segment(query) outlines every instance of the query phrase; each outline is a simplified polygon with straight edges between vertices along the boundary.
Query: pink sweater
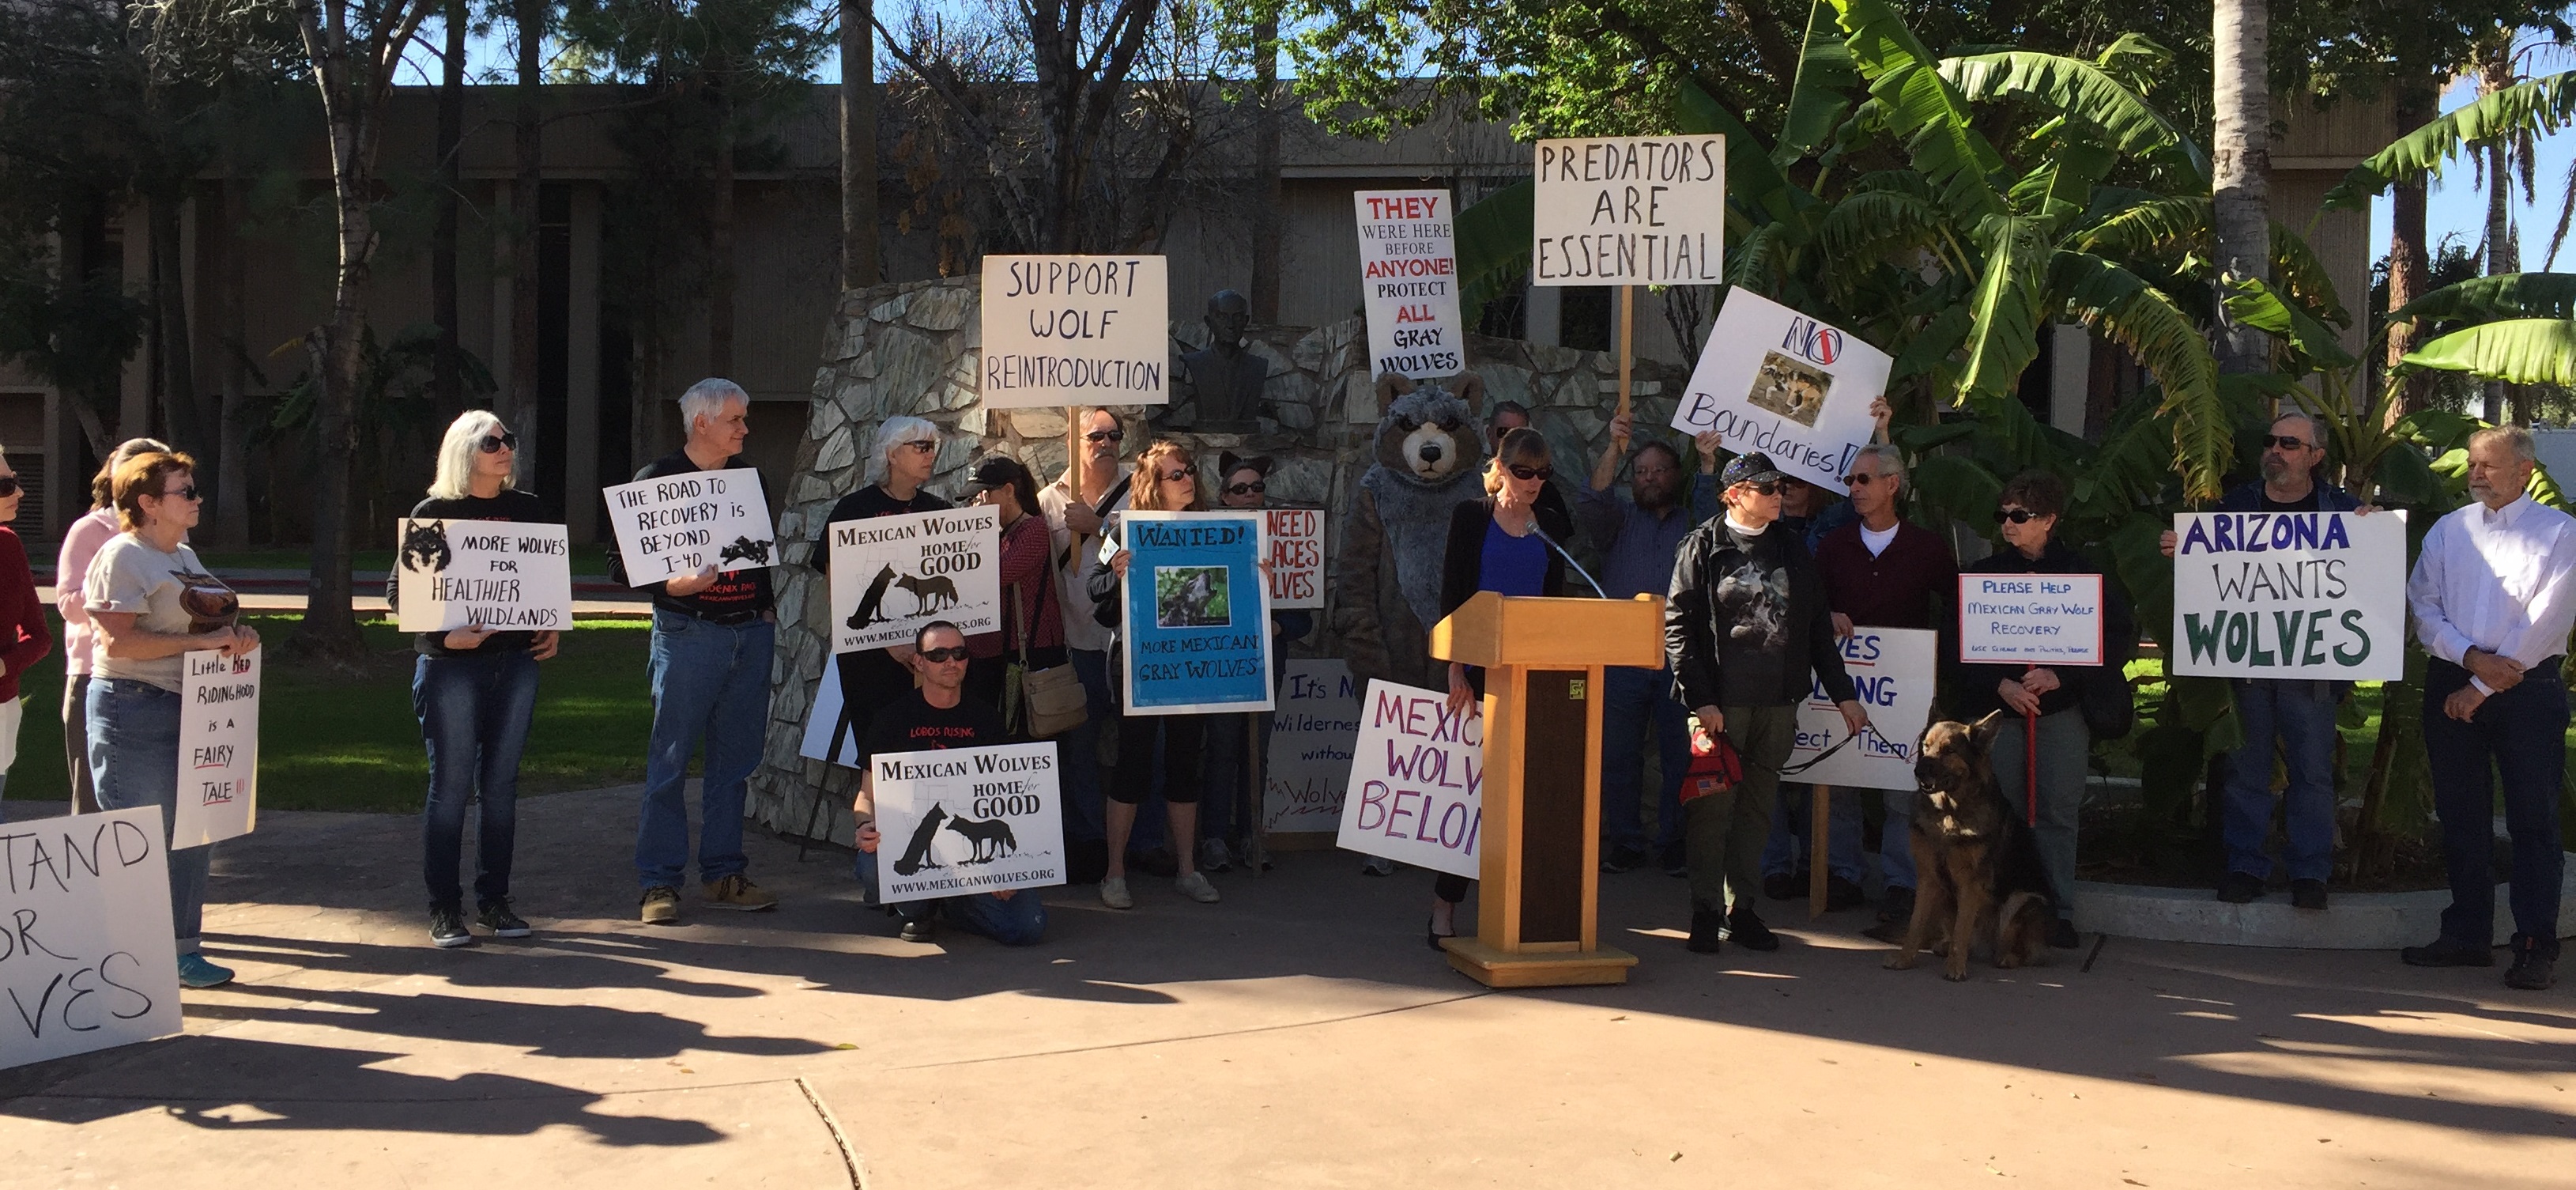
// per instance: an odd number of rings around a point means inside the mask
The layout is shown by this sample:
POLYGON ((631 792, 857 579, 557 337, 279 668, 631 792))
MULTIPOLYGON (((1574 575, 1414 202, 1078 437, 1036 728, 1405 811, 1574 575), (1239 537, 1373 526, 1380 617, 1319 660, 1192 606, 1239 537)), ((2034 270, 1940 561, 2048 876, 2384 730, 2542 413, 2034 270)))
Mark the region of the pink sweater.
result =
POLYGON ((114 507, 94 510, 75 521, 64 533, 56 570, 57 609, 65 624, 64 659, 67 677, 93 673, 97 635, 81 597, 81 587, 93 558, 120 530, 114 507))

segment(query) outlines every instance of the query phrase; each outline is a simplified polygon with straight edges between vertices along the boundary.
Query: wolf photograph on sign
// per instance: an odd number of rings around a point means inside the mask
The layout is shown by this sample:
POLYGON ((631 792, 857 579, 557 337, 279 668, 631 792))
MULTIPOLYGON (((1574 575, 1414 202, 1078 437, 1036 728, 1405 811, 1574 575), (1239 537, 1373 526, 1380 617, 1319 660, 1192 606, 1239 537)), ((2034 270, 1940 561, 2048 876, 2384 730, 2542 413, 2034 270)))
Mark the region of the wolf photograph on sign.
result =
POLYGON ((1230 627, 1229 570, 1220 566, 1189 566, 1185 567, 1158 567, 1155 572, 1156 624, 1163 628, 1230 627))
POLYGON ((1814 427, 1832 383, 1830 375, 1773 350, 1766 353, 1747 397, 1748 402, 1758 408, 1781 415, 1804 426, 1814 427))

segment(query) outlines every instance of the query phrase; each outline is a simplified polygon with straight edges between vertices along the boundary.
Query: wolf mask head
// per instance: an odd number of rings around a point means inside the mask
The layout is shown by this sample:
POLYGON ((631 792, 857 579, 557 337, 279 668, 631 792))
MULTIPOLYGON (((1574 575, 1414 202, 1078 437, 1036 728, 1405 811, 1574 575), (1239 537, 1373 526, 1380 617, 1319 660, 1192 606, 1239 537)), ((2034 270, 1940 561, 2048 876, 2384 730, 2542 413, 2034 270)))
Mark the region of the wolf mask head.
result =
POLYGON ((1482 381, 1471 372, 1459 377, 1454 390, 1436 383, 1415 384, 1391 373, 1378 379, 1377 390, 1383 412, 1374 441, 1375 459, 1401 479, 1421 487, 1440 488, 1481 468, 1485 454, 1484 438, 1476 414, 1483 397, 1482 381))

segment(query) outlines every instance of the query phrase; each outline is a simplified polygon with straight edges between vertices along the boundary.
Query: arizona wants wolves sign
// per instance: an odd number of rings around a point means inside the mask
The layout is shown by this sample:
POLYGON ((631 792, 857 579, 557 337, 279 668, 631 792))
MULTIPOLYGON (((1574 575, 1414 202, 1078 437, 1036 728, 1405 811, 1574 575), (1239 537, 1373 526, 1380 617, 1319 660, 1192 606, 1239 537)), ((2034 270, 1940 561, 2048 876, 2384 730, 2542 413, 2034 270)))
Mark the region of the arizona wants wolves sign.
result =
POLYGON ((2343 512, 2184 514, 2175 519, 2173 654, 2166 663, 2174 675, 2395 681, 2402 679, 2405 647, 2406 521, 2403 511, 2379 511, 2366 516, 2343 512))

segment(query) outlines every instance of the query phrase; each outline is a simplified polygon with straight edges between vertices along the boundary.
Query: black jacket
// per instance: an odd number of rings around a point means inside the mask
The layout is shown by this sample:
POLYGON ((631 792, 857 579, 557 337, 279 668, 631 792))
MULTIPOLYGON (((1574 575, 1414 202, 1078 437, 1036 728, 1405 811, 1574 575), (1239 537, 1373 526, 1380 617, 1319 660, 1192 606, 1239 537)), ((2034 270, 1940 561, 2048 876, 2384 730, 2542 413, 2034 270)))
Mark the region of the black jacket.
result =
POLYGON ((1855 687, 1843 666, 1821 575, 1800 538, 1777 523, 1750 539, 1740 538, 1722 514, 1694 529, 1679 546, 1666 609, 1666 660, 1674 675, 1674 695, 1685 708, 1796 705, 1804 701, 1818 682, 1837 703, 1856 699, 1855 687))
MULTIPOLYGON (((2105 682, 2127 683, 2123 667, 2133 654, 2138 634, 2132 613, 2115 582, 2106 574, 2104 585, 2104 666, 2048 666, 2060 679, 2060 687, 2039 697, 2042 715, 2078 708, 2085 688, 2105 682)), ((1954 718, 1971 723, 1993 710, 2007 710, 1998 689, 2002 680, 2019 678, 2030 667, 2019 664, 1962 664, 1958 671, 1954 718)), ((2040 558, 2033 560, 2009 546, 1961 570, 1969 574, 2091 574, 2103 572, 2061 541, 2052 538, 2040 558)))
MULTIPOLYGON (((1444 619, 1479 591, 1483 547, 1497 501, 1490 495, 1480 500, 1463 503, 1453 508, 1443 560, 1440 614, 1444 619)), ((1542 498, 1531 506, 1539 529, 1562 546, 1569 547, 1575 528, 1561 501, 1552 504, 1542 498)), ((1565 565, 1562 555, 1548 549, 1542 593, 1551 597, 1564 595, 1565 565)))

